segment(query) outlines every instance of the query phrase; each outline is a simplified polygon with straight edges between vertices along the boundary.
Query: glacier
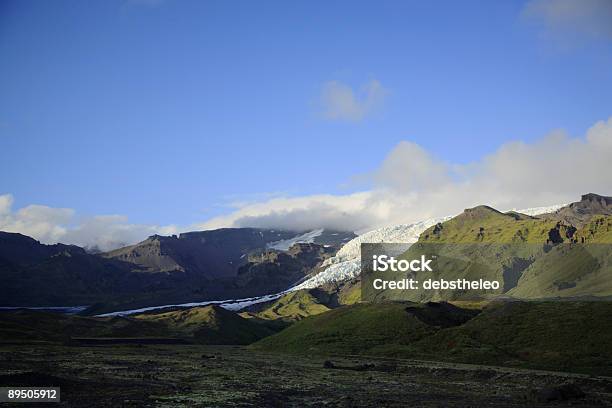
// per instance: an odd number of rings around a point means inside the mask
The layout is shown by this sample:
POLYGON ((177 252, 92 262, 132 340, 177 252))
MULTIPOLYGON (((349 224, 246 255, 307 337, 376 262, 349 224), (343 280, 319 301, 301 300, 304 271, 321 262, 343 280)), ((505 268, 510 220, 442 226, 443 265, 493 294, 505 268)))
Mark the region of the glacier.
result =
MULTIPOLYGON (((193 302, 189 303, 146 307, 144 308, 106 313, 98 316, 122 316, 173 307, 185 308, 210 305, 215 304, 228 310, 237 311, 252 305, 276 300, 285 294, 302 289, 313 289, 331 283, 337 283, 350 280, 359 276, 361 268, 360 249, 362 243, 415 243, 423 232, 435 224, 447 221, 455 216, 438 217, 410 224, 401 224, 375 229, 364 233, 346 243, 334 256, 324 261, 321 272, 281 292, 258 297, 212 301, 193 302)), ((322 234, 323 229, 317 229, 290 239, 272 242, 267 248, 279 250, 288 250, 291 245, 300 242, 312 242, 318 236, 322 234)), ((568 204, 559 204, 551 206, 535 207, 517 210, 510 210, 533 216, 554 212, 568 204)))
MULTIPOLYGON (((292 287, 288 291, 317 288, 325 284, 341 282, 356 278, 360 273, 360 248, 362 243, 415 243, 423 232, 435 224, 447 221, 456 215, 430 219, 411 224, 402 224, 376 229, 365 233, 348 242, 337 252, 335 256, 325 261, 323 265, 325 269, 318 274, 292 287)), ((514 209, 510 210, 522 213, 531 216, 554 212, 568 204, 559 204, 550 206, 536 207, 518 210, 514 209)))
POLYGON ((267 244, 267 248, 270 249, 285 251, 289 250, 290 247, 297 243, 313 243, 316 237, 320 236, 323 233, 324 229, 317 229, 292 238, 273 242, 267 244))

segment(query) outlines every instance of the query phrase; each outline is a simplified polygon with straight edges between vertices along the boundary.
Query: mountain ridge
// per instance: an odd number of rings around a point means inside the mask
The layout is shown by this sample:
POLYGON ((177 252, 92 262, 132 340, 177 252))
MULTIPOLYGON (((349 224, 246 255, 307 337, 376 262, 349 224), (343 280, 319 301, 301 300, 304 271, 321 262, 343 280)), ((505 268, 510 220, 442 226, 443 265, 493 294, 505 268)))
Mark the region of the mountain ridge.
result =
POLYGON ((294 239, 302 232, 236 228, 184 233, 178 236, 167 236, 154 235, 137 244, 100 254, 92 254, 77 246, 60 244, 46 245, 22 234, 0 232, 0 277, 4 281, 0 291, 0 306, 73 306, 92 305, 89 311, 97 313, 169 303, 254 296, 285 289, 300 280, 330 254, 335 253, 338 243, 355 234, 334 232, 317 237, 320 244, 306 244, 310 251, 302 251, 300 242, 286 251, 267 249, 267 244, 281 239, 294 239), (239 274, 240 268, 249 264, 248 255, 273 251, 283 255, 276 260, 261 262, 247 273, 239 274), (278 283, 261 278, 275 265, 278 283), (288 268, 294 272, 288 274, 280 273, 288 268))

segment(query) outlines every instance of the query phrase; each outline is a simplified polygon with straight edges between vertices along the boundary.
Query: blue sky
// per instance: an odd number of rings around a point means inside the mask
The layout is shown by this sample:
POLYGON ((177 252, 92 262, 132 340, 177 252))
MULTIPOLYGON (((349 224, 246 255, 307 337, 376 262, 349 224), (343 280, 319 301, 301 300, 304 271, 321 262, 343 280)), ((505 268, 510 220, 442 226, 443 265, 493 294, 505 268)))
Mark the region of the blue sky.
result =
POLYGON ((14 210, 32 204, 71 208, 84 215, 123 214, 133 223, 189 224, 229 212, 227 203, 260 200, 279 195, 293 197, 317 194, 349 194, 369 187, 354 181, 358 175, 375 171, 401 140, 416 143, 437 160, 461 165, 479 160, 510 140, 535 141, 554 129, 563 128, 572 136, 582 136, 591 125, 612 115, 612 42, 608 31, 579 33, 580 27, 555 26, 545 13, 528 13, 524 1, 380 1, 192 1, 170 0, 108 1, 19 1, 0 2, 0 193, 12 194, 14 210))

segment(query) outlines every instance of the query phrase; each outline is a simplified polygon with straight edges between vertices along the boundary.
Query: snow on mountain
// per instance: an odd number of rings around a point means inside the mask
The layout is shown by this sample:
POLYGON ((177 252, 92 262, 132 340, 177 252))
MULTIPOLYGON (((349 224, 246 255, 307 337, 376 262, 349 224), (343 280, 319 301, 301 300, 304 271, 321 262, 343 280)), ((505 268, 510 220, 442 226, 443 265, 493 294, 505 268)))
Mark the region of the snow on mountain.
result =
MULTIPOLYGON (((439 218, 430 219, 412 224, 403 224, 377 229, 363 234, 350 241, 341 248, 334 257, 330 258, 322 265, 328 267, 318 274, 289 289, 291 291, 315 288, 327 283, 347 281, 356 277, 360 274, 360 247, 362 243, 413 243, 417 241, 421 233, 430 227, 438 223, 445 222, 455 216, 447 216, 439 218)), ((565 206, 565 204, 539 207, 517 210, 512 210, 531 216, 553 212, 565 206)))
POLYGON ((439 222, 444 222, 453 217, 446 217, 431 219, 412 224, 402 224, 381 228, 367 232, 351 240, 340 249, 333 258, 328 259, 325 263, 329 265, 359 258, 360 254, 360 245, 363 243, 387 243, 391 242, 408 243, 416 242, 423 231, 439 222))
POLYGON ((532 216, 554 212, 563 207, 567 206, 569 204, 560 204, 556 205, 539 207, 535 207, 526 209, 516 210, 511 210, 517 212, 527 215, 532 216))
POLYGON ((267 248, 277 250, 286 251, 293 245, 297 243, 313 243, 316 237, 320 236, 323 233, 324 229, 317 229, 289 239, 272 242, 267 245, 267 248))
POLYGON ((288 290, 291 291, 295 291, 303 289, 310 289, 318 287, 328 283, 346 281, 354 278, 358 276, 360 272, 360 259, 355 260, 349 260, 333 264, 318 274, 293 287, 288 290))
POLYGON ((322 266, 327 268, 313 277, 291 288, 290 291, 315 288, 327 283, 344 281, 352 279, 359 275, 360 271, 360 247, 362 243, 412 243, 416 242, 423 231, 437 223, 449 220, 452 216, 437 218, 427 220, 412 224, 401 224, 382 228, 367 232, 357 237, 350 241, 341 248, 334 257, 327 259, 322 266))
MULTIPOLYGON (((447 216, 423 221, 412 224, 403 224, 381 228, 367 232, 349 241, 339 250, 335 256, 325 261, 323 265, 328 267, 318 274, 287 290, 282 292, 258 297, 189 303, 148 307, 139 309, 119 311, 100 315, 98 316, 122 316, 173 307, 194 307, 215 304, 229 310, 237 311, 254 304, 276 300, 286 293, 302 289, 309 289, 318 287, 327 283, 347 281, 356 277, 360 274, 360 243, 415 243, 423 231, 439 222, 445 222, 454 216, 447 216)), ((280 250, 287 250, 291 245, 301 242, 311 242, 323 233, 323 228, 303 234, 290 239, 278 241, 269 244, 269 248, 280 250)), ((530 208, 514 211, 533 216, 553 212, 566 205, 562 205, 530 208)))

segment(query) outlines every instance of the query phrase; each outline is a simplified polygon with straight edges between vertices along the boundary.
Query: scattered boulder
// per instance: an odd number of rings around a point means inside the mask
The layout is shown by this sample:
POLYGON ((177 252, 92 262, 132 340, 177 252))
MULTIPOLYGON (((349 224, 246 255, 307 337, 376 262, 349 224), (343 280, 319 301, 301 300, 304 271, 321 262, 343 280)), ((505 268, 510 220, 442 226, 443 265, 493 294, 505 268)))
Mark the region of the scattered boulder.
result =
POLYGON ((328 369, 332 369, 336 368, 335 364, 331 361, 330 360, 326 360, 323 365, 323 368, 328 369))
POLYGON ((395 371, 396 367, 395 365, 388 364, 377 366, 371 363, 358 364, 354 365, 335 365, 331 360, 326 360, 323 365, 323 368, 328 369, 350 370, 355 371, 371 371, 369 370, 377 371, 390 372, 395 371))
POLYGON ((537 402, 565 401, 575 399, 584 398, 585 396, 584 392, 575 384, 562 384, 564 385, 547 387, 540 389, 533 389, 528 391, 525 398, 530 401, 537 402))
POLYGON ((348 370, 360 371, 364 371, 376 369, 374 364, 365 363, 367 364, 362 364, 344 368, 348 370))

